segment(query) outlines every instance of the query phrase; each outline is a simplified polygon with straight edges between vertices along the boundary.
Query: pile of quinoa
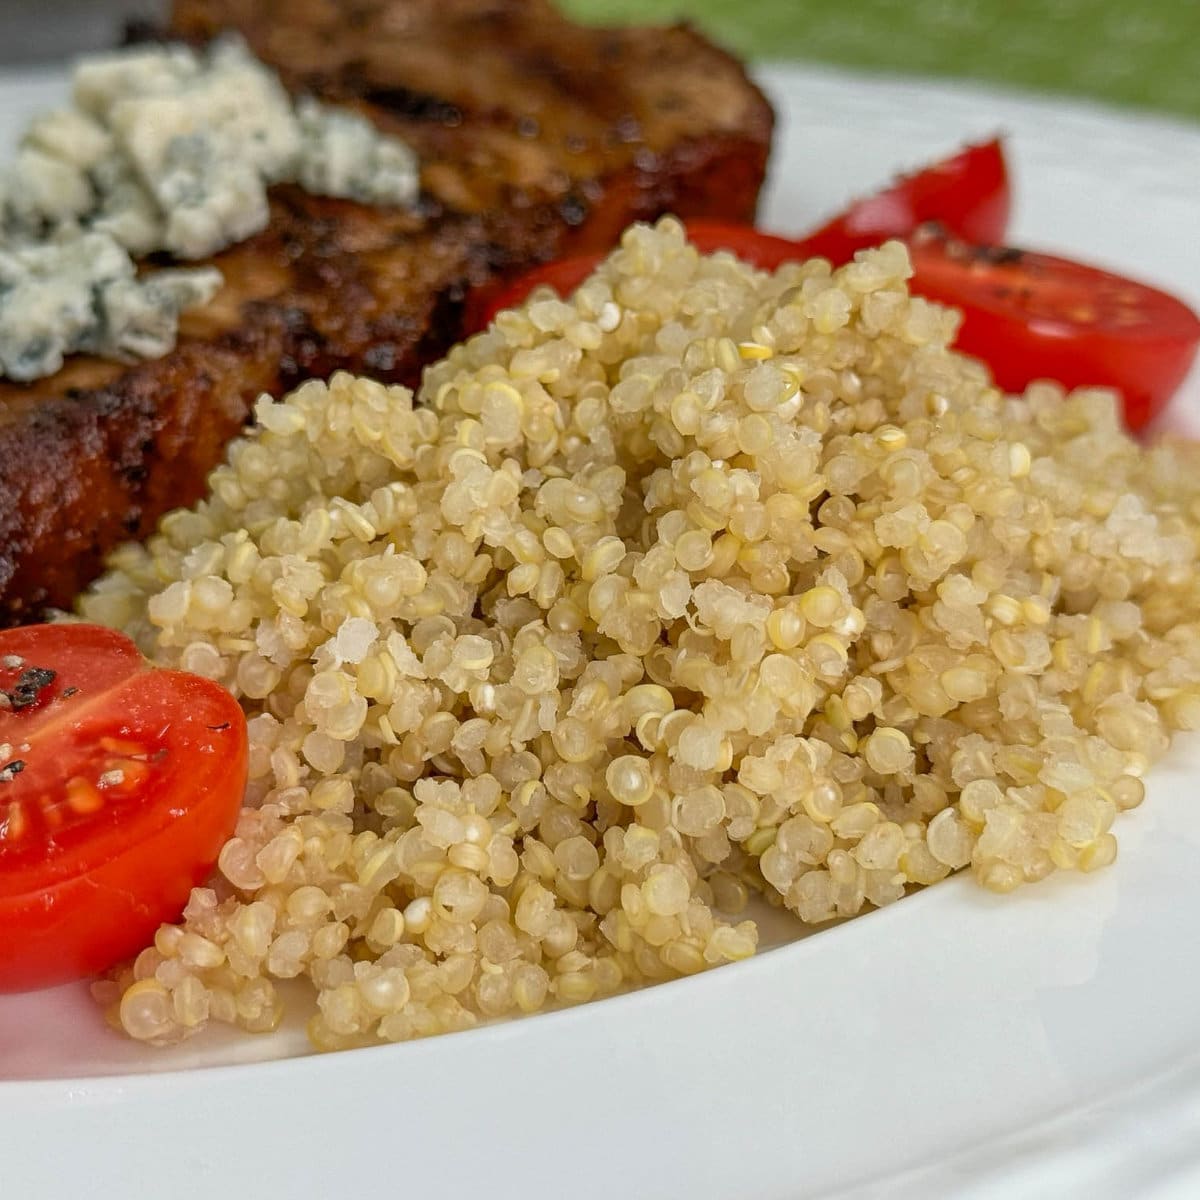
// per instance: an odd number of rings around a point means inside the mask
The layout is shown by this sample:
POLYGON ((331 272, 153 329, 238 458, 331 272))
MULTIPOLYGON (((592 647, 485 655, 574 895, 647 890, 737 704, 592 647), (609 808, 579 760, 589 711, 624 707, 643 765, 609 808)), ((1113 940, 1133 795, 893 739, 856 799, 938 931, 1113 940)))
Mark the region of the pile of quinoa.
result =
POLYGON ((307 976, 318 996, 308 1033, 319 1049, 409 1039, 685 975, 754 954, 758 932, 743 910, 754 892, 812 924, 851 916, 968 867, 985 887, 1001 893, 1060 869, 1090 871, 1114 861, 1113 818, 1143 801, 1142 775, 1175 730, 1200 727, 1200 459, 1184 447, 1145 449, 1121 432, 1114 396, 1036 384, 1022 398, 999 394, 983 366, 950 350, 957 314, 907 294, 908 255, 894 242, 835 272, 821 259, 762 274, 726 254, 700 256, 671 219, 627 231, 621 246, 568 302, 542 291, 429 369, 419 395, 341 374, 257 407, 257 427, 233 446, 204 503, 169 515, 146 546, 126 546, 80 607, 82 616, 128 630, 155 661, 215 678, 239 696, 250 720, 250 778, 244 811, 215 878, 102 995, 132 1037, 169 1042, 217 1020, 264 1032, 282 1018, 275 980, 307 976))

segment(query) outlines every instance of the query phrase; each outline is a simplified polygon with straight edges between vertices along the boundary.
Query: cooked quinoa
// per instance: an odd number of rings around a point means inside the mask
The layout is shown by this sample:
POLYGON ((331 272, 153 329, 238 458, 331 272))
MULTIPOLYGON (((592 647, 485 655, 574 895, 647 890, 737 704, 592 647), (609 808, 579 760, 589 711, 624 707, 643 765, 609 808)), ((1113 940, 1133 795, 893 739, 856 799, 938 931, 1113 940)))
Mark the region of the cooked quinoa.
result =
POLYGON ((310 1039, 321 1049, 408 1039, 684 975, 752 955, 758 934, 742 910, 755 892, 813 924, 853 915, 969 866, 984 887, 1003 892, 1061 869, 1093 870, 1114 861, 1113 818, 1143 801, 1142 775, 1175 730, 1200 727, 1200 459, 1183 448, 1146 450, 1122 433, 1111 395, 1036 385, 1022 398, 999 395, 981 365, 949 350, 957 315, 907 294, 907 252, 894 242, 835 272, 820 260, 763 274, 724 254, 702 257, 671 220, 627 231, 621 247, 568 302, 542 291, 428 370, 420 395, 342 374, 257 407, 258 427, 234 445, 200 506, 170 514, 147 546, 126 546, 80 608, 83 616, 129 630, 156 661, 221 680, 245 703, 252 750, 247 804, 213 881, 108 990, 121 1025, 135 1038, 167 1042, 219 1020, 262 1032, 281 1020, 276 980, 306 975, 318 992, 310 1039))

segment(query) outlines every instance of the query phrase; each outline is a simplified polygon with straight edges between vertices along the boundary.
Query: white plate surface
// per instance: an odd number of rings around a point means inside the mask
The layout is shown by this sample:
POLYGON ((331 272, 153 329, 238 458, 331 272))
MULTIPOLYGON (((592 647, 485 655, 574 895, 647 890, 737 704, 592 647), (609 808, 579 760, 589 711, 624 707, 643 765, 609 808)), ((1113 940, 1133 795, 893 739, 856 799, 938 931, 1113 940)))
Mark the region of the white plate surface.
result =
MULTIPOLYGON (((1182 742, 1152 775, 1146 805, 1119 822, 1120 860, 1096 878, 1061 877, 1001 899, 957 878, 881 912, 705 976, 565 1012, 409 1045, 312 1058, 294 1026, 272 1039, 208 1036, 163 1053, 131 1045, 105 1029, 82 986, 0 1000, 0 1195, 7 1197, 335 1197, 382 1192, 434 1196, 791 1200, 807 1197, 1133 1197, 1160 1200, 1200 1196, 1200 742, 1182 742)), ((1200 128, 1158 119, 980 90, 782 67, 760 72, 782 115, 764 218, 770 228, 798 232, 901 167, 929 161, 971 138, 1006 131, 1016 179, 1015 241, 1100 262, 1168 287, 1200 308, 1200 128)), ((62 96, 61 74, 10 73, 0 78, 0 150, 6 150, 27 116, 62 96)), ((1200 432, 1200 372, 1194 372, 1170 415, 1170 424, 1200 432)))

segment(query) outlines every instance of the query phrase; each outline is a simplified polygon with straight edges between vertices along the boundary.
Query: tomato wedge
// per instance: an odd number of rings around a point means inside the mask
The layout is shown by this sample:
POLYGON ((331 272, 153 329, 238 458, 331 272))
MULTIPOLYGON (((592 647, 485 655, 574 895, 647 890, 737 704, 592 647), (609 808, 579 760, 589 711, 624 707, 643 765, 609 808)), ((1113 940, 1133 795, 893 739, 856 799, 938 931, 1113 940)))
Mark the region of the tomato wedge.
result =
POLYGON ((65 624, 27 627, 0 632, 0 992, 48 986, 102 971, 148 944, 160 922, 178 918, 192 887, 204 880, 235 825, 245 788, 248 749, 245 720, 238 702, 216 683, 182 672, 151 669, 127 637, 97 626, 65 624))
POLYGON ((1200 344, 1200 319, 1180 300, 1155 288, 1094 267, 1056 257, 1009 248, 970 245, 931 230, 917 235, 910 244, 914 269, 913 292, 962 309, 963 319, 956 347, 987 362, 999 387, 1017 392, 1036 379, 1054 379, 1069 388, 1094 384, 1118 389, 1123 395, 1126 424, 1138 430, 1156 415, 1186 376, 1200 344))
MULTIPOLYGON (((760 269, 772 270, 788 261, 824 256, 839 265, 858 251, 896 236, 909 241, 914 267, 913 292, 962 309, 964 322, 956 345, 988 363, 999 386, 1016 392, 1037 378, 1055 379, 1066 386, 1100 385, 1122 391, 1128 427, 1140 429, 1161 410, 1187 373, 1200 341, 1200 320, 1182 302, 1158 290, 1093 267, 1050 256, 998 247, 1008 221, 1011 197, 1003 146, 994 138, 931 165, 856 203, 814 232, 800 239, 783 238, 747 227, 700 220, 686 222, 688 237, 703 254, 727 249, 760 269)), ((564 259, 535 268, 511 283, 472 295, 468 308, 468 331, 484 328, 502 310, 520 305, 540 285, 569 296, 605 257, 597 252, 564 259)))
MULTIPOLYGON (((905 238, 923 224, 934 220, 951 233, 970 241, 999 242, 1004 236, 1012 203, 1007 168, 1001 141, 993 138, 900 178, 893 185, 857 202, 814 232, 797 240, 765 233, 749 227, 698 218, 685 222, 689 239, 703 254, 727 249, 758 268, 772 271, 785 262, 825 256, 837 265, 849 261, 856 251, 895 237, 905 238)), ((600 252, 564 258, 532 269, 510 282, 476 290, 468 298, 465 323, 468 334, 485 328, 501 310, 519 306, 537 286, 548 285, 563 296, 572 293, 606 256, 600 252)))
MULTIPOLYGON (((557 260, 532 269, 506 285, 491 289, 481 289, 471 295, 466 312, 467 332, 474 332, 487 327, 500 311, 520 306, 538 287, 547 286, 562 296, 570 296, 607 256, 607 252, 595 252, 557 260)), ((750 227, 699 221, 686 223, 688 238, 702 253, 709 254, 721 250, 731 251, 744 261, 765 270, 773 270, 783 263, 808 257, 800 248, 803 244, 779 236, 763 233, 750 227)))
POLYGON ((487 327, 499 312, 520 306, 538 287, 547 286, 563 297, 571 295, 606 257, 606 253, 595 252, 556 260, 531 269, 506 284, 475 289, 470 295, 465 316, 467 333, 477 332, 487 327))
POLYGON ((933 220, 949 232, 969 242, 999 243, 1005 235, 1011 208, 1011 193, 1003 146, 998 138, 969 146, 954 155, 897 179, 893 185, 851 204, 849 208, 800 240, 806 257, 826 257, 836 265, 849 261, 855 252, 891 238, 906 238, 922 225, 933 220))
MULTIPOLYGON (((908 240, 914 265, 913 292, 960 309, 964 316, 956 347, 987 362, 998 385, 1016 393, 1036 379, 1054 379, 1069 388, 1086 385, 1112 387, 1122 392, 1126 424, 1139 430, 1160 412, 1188 372, 1200 342, 1200 319, 1181 301, 1157 289, 1098 268, 1047 255, 988 245, 969 245, 927 225, 908 240)), ((703 253, 725 248, 765 270, 813 254, 812 239, 793 241, 743 227, 689 223, 688 234, 703 253)), ((521 304, 537 286, 547 285, 565 296, 581 284, 604 257, 597 254, 561 260, 531 271, 494 298, 485 316, 489 322, 499 310, 521 304)))

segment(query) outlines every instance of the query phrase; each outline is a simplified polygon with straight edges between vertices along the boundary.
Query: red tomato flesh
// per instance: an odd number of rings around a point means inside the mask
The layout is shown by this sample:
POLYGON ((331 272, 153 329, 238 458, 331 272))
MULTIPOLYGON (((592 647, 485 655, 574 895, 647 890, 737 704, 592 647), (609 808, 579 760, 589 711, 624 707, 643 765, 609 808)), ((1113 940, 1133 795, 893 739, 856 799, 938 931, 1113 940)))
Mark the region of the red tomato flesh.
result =
POLYGON ((877 245, 890 238, 906 238, 921 225, 935 220, 947 231, 969 242, 1000 243, 1006 233, 1011 207, 1011 194, 1006 161, 999 138, 981 144, 969 146, 952 156, 897 179, 893 185, 859 201, 815 231, 800 239, 806 257, 826 257, 836 265, 849 261, 857 250, 877 245))
MULTIPOLYGON (((1106 386, 1122 392, 1126 424, 1138 430, 1161 411, 1190 369, 1200 343, 1200 318, 1179 300, 1155 288, 1088 265, 1046 255, 1002 247, 973 245, 946 237, 944 231, 925 226, 908 240, 914 268, 912 292, 961 309, 964 318, 955 346, 987 362, 999 387, 1017 393, 1035 379, 1054 379, 1067 387, 1106 386)), ((766 270, 814 255, 813 238, 793 241, 744 227, 695 222, 686 228, 699 251, 730 250, 745 261, 766 270)), ((528 273, 494 299, 487 320, 500 310, 520 304, 540 285, 568 296, 603 260, 597 254, 553 262, 528 273)))
POLYGON ((962 309, 963 321, 955 346, 987 362, 999 387, 1017 393, 1033 380, 1052 379, 1069 388, 1094 385, 1114 388, 1122 392, 1126 424, 1136 431, 1156 415, 1186 376, 1200 344, 1200 318, 1177 298, 1149 286, 1082 263, 1015 249, 970 245, 935 234, 915 237, 910 246, 914 270, 911 288, 918 294, 962 309))
POLYGON ((105 970, 147 945, 160 923, 178 918, 192 887, 204 881, 234 827, 244 794, 248 754, 245 720, 237 701, 216 683, 181 672, 151 669, 128 638, 93 625, 32 626, 0 632, 0 928, 0 992, 49 986, 105 970))

